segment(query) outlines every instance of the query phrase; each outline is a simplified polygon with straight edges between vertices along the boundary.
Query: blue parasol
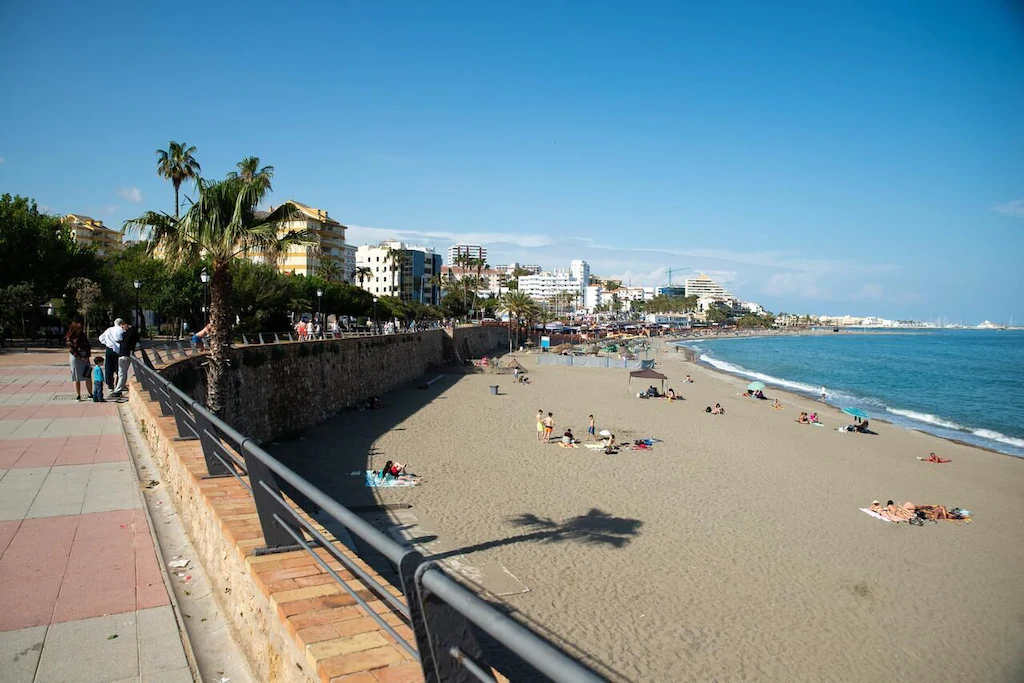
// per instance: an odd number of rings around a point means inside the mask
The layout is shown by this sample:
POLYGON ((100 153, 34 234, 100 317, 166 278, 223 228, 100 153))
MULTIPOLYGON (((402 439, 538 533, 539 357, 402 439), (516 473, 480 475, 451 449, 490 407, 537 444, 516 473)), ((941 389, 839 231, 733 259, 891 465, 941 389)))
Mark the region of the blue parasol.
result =
POLYGON ((863 419, 867 419, 869 417, 862 409, 847 407, 842 408, 842 412, 857 418, 863 419))
POLYGON ((766 386, 764 382, 759 381, 755 381, 748 384, 747 389, 751 391, 763 390, 766 386))

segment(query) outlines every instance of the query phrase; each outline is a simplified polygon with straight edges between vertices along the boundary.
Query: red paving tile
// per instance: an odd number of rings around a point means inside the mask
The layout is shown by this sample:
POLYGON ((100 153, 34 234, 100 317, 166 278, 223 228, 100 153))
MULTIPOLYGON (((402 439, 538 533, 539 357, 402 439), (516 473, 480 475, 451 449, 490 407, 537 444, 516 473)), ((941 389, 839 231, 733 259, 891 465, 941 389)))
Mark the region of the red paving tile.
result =
POLYGON ((0 560, 0 597, 4 606, 0 613, 0 632, 50 623, 79 519, 76 515, 60 517, 24 520, 0 560))
POLYGON ((120 510, 76 516, 57 517, 0 523, 0 548, 7 547, 0 557, 0 631, 4 631, 130 611, 169 604, 144 510, 120 510))
MULTIPOLYGON (((119 510, 80 516, 80 520, 51 622, 56 623, 134 610, 136 606, 135 519, 133 510, 119 510)), ((148 528, 143 520, 141 532, 148 536, 148 528)))
POLYGON ((0 469, 35 467, 45 467, 127 461, 129 457, 126 445, 120 433, 115 435, 93 435, 47 438, 31 440, 0 440, 0 469))
POLYGON ((21 523, 21 520, 8 521, 0 522, 0 557, 1 559, 14 536, 21 523))

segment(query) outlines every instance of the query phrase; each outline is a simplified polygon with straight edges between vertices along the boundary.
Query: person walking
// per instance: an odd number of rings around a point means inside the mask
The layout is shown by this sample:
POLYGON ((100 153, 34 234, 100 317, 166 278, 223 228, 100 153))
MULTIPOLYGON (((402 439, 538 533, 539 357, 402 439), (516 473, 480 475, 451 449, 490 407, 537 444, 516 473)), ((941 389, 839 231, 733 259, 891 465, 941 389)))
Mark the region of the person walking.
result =
POLYGON ((594 415, 589 415, 588 433, 587 440, 590 441, 596 441, 595 422, 594 415))
POLYGON ((133 354, 139 341, 140 335, 138 327, 129 325, 125 332, 119 346, 118 367, 117 383, 113 390, 111 396, 119 399, 127 388, 127 382, 130 366, 130 361, 133 354))
POLYGON ((89 396, 94 392, 89 368, 91 351, 90 343, 87 336, 84 332, 80 322, 74 320, 69 327, 64 339, 65 345, 69 353, 69 362, 71 373, 71 381, 75 382, 76 396, 76 401, 82 401, 81 388, 81 382, 85 380, 89 396))
POLYGON ((541 442, 543 438, 544 424, 543 422, 544 416, 542 409, 538 409, 536 417, 536 422, 537 440, 541 442))
POLYGON ((128 326, 121 318, 117 318, 112 326, 104 331, 99 337, 99 341, 106 347, 105 354, 105 367, 104 372, 105 380, 109 389, 113 392, 114 380, 117 371, 120 343, 128 326))
POLYGON ((820 402, 826 402, 827 395, 826 388, 824 385, 821 388, 821 395, 820 402))

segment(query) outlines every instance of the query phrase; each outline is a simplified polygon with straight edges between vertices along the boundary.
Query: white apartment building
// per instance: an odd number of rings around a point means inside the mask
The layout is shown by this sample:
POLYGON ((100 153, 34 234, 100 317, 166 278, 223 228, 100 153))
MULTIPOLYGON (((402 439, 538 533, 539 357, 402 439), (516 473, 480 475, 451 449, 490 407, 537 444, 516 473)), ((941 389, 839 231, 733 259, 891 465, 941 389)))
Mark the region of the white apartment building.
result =
POLYGON ((685 292, 687 296, 695 296, 699 298, 707 296, 722 298, 732 298, 732 294, 727 291, 719 284, 706 275, 702 273, 698 277, 685 279, 685 292))
POLYGON ((513 273, 516 269, 524 270, 533 275, 540 274, 542 271, 540 265, 530 264, 523 264, 514 262, 506 265, 500 265, 494 266, 495 270, 501 271, 509 274, 513 273))
POLYGON ((571 262, 569 270, 558 270, 531 275, 521 276, 518 280, 518 289, 538 301, 550 301, 555 294, 562 292, 569 292, 575 295, 578 303, 583 299, 588 282, 589 274, 589 266, 585 261, 575 260, 571 262))
POLYGON ((372 276, 364 280, 361 287, 375 296, 392 296, 408 302, 420 302, 432 305, 440 302, 440 289, 430 284, 430 279, 441 272, 442 256, 433 252, 432 248, 407 244, 399 241, 389 240, 375 245, 361 245, 356 250, 356 268, 370 268, 372 276), (393 249, 396 253, 397 263, 393 263, 390 255, 393 249))
POLYGON ((457 263, 460 256, 468 256, 469 258, 476 259, 486 262, 487 252, 486 248, 479 245, 455 244, 448 248, 447 253, 447 263, 453 265, 457 263))
POLYGON ((584 291, 583 306, 592 314, 599 305, 613 305, 616 299, 620 302, 622 311, 632 310, 632 303, 639 301, 648 301, 654 298, 656 291, 654 287, 623 287, 613 290, 605 289, 603 285, 588 285, 584 291))

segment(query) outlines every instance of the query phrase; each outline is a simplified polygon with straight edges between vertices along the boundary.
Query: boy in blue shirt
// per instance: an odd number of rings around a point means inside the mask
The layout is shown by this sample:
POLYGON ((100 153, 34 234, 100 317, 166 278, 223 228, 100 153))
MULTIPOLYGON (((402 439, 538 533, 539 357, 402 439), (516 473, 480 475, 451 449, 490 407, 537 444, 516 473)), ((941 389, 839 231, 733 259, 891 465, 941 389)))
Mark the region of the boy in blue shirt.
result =
POLYGON ((104 356, 96 356, 94 360, 95 365, 92 371, 93 387, 93 402, 105 402, 103 395, 104 369, 103 371, 104 356))

